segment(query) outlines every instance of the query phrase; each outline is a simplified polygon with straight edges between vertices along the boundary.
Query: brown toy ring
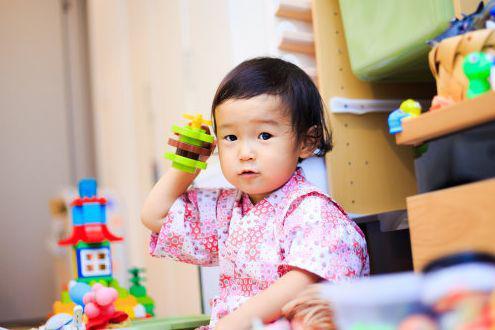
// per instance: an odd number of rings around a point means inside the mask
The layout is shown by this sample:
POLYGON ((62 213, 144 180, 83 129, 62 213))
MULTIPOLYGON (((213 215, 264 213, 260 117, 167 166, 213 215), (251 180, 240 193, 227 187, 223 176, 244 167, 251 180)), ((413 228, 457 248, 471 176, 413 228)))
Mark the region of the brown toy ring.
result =
POLYGON ((200 155, 209 156, 211 153, 210 149, 205 148, 201 147, 195 146, 169 138, 168 143, 168 145, 184 150, 190 152, 195 153, 200 155))

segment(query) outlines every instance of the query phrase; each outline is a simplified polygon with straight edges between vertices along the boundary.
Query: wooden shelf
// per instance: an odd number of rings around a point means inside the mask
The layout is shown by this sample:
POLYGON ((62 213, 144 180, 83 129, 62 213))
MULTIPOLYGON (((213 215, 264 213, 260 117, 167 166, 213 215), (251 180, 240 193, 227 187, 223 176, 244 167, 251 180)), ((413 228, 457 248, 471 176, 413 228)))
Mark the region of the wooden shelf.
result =
POLYGON ((284 0, 286 1, 281 1, 276 11, 275 16, 283 18, 293 19, 306 22, 312 22, 312 18, 311 3, 308 1, 297 1, 291 0, 293 1, 284 0))
POLYGON ((396 143, 402 145, 417 145, 430 140, 475 126, 495 120, 495 92, 490 92, 476 98, 464 101, 460 103, 438 110, 425 113, 414 119, 403 121, 403 131, 396 135, 396 143))
POLYGON ((312 33, 301 32, 291 31, 284 31, 278 48, 285 51, 306 54, 306 55, 315 56, 315 49, 314 38, 312 33))
POLYGON ((407 198, 407 205, 414 267, 415 271, 420 271, 429 262, 440 257, 454 253, 465 251, 479 251, 495 253, 495 246, 492 241, 495 234, 495 224, 494 220, 495 206, 493 199, 495 195, 495 179, 490 179, 414 196, 407 198))
MULTIPOLYGON (((328 181, 332 197, 340 203, 347 212, 358 214, 377 214, 397 210, 405 209, 405 197, 417 194, 413 154, 410 150, 396 145, 394 137, 387 133, 387 113, 376 113, 359 116, 352 114, 335 113, 328 108, 328 122, 331 129, 335 148, 326 157, 328 181)), ((375 84, 359 80, 352 72, 346 44, 338 0, 313 0, 312 7, 318 83, 323 100, 329 100, 333 97, 364 99, 398 99, 411 98, 422 99, 430 97, 434 91, 433 85, 405 83, 401 84, 375 84)))

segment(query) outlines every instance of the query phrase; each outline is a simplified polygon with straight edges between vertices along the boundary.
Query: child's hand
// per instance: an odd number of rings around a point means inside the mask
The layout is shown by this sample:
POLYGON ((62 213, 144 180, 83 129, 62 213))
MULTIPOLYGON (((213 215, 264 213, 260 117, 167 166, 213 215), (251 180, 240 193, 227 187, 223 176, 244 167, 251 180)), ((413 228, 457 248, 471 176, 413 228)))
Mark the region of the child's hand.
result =
POLYGON ((328 302, 321 298, 321 284, 315 284, 310 286, 294 299, 288 303, 282 308, 282 312, 285 317, 290 320, 293 329, 312 329, 316 330, 325 329, 336 329, 336 328, 333 322, 333 313, 328 302))
MULTIPOLYGON (((217 144, 217 140, 215 138, 214 142, 209 145, 210 152, 211 153, 207 156, 200 155, 199 160, 205 162, 206 162, 213 153, 215 149, 217 144)), ((209 127, 205 125, 202 125, 202 127, 200 127, 206 131, 206 133, 210 134, 211 132, 209 127)))

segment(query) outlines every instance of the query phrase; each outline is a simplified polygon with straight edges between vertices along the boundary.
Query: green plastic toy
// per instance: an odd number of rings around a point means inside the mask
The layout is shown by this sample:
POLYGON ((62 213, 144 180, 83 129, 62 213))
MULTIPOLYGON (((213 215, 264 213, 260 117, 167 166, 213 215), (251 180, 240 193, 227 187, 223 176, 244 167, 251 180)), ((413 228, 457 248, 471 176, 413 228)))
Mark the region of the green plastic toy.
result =
POLYGON ((207 164, 199 159, 200 155, 207 156, 211 155, 211 146, 214 141, 214 137, 202 127, 205 125, 211 126, 212 125, 211 121, 203 119, 202 115, 186 115, 182 116, 187 119, 191 120, 189 124, 181 127, 174 125, 172 127, 172 131, 179 136, 178 140, 171 138, 169 139, 168 144, 177 148, 176 153, 166 152, 164 157, 172 161, 172 167, 188 173, 195 173, 197 169, 206 169, 207 164))
POLYGON ((136 297, 137 301, 144 306, 147 314, 154 316, 154 309, 155 307, 154 300, 150 297, 147 294, 146 288, 141 283, 145 280, 141 275, 142 272, 144 272, 144 269, 136 268, 132 268, 128 270, 131 275, 130 281, 132 284, 129 290, 130 294, 136 297))
POLYGON ((490 90, 491 86, 489 80, 492 63, 486 53, 480 52, 472 52, 465 57, 463 64, 463 69, 465 74, 469 81, 469 84, 466 96, 469 99, 474 98, 490 90))

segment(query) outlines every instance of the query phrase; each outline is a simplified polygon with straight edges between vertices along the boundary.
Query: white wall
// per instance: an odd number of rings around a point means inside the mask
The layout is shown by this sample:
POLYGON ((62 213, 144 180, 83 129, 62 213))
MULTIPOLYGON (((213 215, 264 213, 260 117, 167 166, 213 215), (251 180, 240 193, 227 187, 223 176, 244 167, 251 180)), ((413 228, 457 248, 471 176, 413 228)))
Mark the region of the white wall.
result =
POLYGON ((48 205, 49 199, 57 194, 64 186, 75 184, 77 176, 94 175, 88 120, 87 98, 84 77, 79 73, 84 71, 84 47, 79 38, 79 19, 76 15, 83 14, 74 6, 63 11, 60 0, 39 1, 35 0, 14 1, 0 0, 0 152, 2 160, 0 164, 1 181, 0 190, 0 275, 0 326, 8 321, 42 318, 46 317, 55 299, 53 260, 48 251, 46 241, 50 235, 51 222, 48 205), (78 57, 71 57, 69 49, 81 51, 78 57), (70 35, 71 45, 66 44, 70 35), (76 88, 77 96, 73 92, 72 87, 76 88))

